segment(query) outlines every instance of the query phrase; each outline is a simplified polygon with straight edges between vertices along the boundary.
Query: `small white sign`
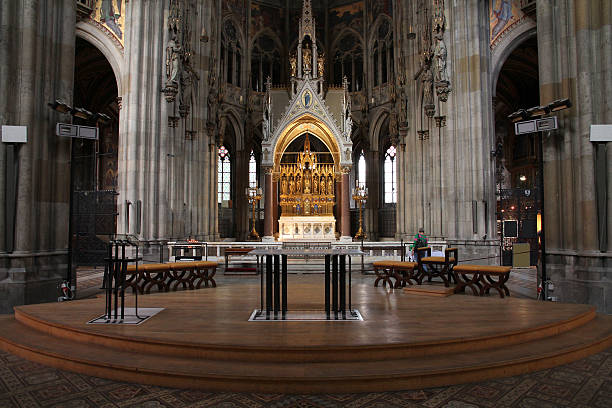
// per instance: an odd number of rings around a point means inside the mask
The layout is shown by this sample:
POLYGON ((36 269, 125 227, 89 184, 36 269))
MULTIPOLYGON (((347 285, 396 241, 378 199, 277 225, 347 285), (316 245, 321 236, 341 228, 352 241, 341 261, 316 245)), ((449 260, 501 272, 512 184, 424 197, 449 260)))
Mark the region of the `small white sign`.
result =
POLYGON ((590 134, 590 142, 608 142, 612 141, 612 125, 591 125, 590 134))
POLYGON ((558 129, 558 124, 557 117, 555 116, 550 116, 552 117, 548 117, 536 120, 537 128, 538 131, 547 131, 554 130, 558 129))
POLYGON ((2 125, 2 142, 7 143, 27 143, 27 126, 14 126, 2 125))
POLYGON ((58 136, 78 138, 97 140, 99 135, 98 128, 96 127, 85 126, 69 124, 61 123, 56 123, 56 135, 58 136))
POLYGON ((528 133, 532 133, 537 132, 536 127, 536 121, 534 120, 529 120, 527 121, 523 121, 515 123, 515 134, 518 135, 528 133))

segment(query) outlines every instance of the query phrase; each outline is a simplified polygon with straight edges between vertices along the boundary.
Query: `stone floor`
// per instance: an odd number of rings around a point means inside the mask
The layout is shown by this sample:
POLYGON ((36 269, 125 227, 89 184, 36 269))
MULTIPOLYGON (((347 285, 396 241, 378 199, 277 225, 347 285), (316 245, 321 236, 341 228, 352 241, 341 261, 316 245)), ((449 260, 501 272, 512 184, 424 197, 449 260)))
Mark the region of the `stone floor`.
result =
POLYGON ((335 407, 369 408, 422 407, 429 408, 526 407, 542 408, 559 407, 584 408, 588 407, 607 408, 612 406, 612 348, 603 352, 570 364, 525 375, 463 385, 396 392, 353 394, 301 395, 221 393, 210 393, 202 391, 174 389, 118 382, 63 371, 35 364, 13 355, 0 351, 0 407, 39 408, 134 407, 150 408, 199 407, 239 408, 272 407, 328 408, 335 407))

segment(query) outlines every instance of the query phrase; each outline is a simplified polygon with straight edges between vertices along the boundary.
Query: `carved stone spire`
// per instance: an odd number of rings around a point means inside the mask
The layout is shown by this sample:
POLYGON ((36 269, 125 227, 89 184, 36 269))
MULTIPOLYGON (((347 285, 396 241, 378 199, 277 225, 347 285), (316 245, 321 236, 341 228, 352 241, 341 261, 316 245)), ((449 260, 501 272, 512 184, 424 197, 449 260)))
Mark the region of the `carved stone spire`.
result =
POLYGON ((313 15, 312 10, 311 0, 303 0, 303 7, 302 16, 299 23, 300 29, 300 39, 303 40, 306 35, 309 35, 314 44, 316 40, 315 35, 315 20, 313 15))
POLYGON ((297 53, 298 57, 297 66, 298 64, 298 78, 311 77, 317 77, 318 63, 316 39, 316 32, 315 19, 312 10, 311 0, 304 0, 302 14, 299 24, 299 37, 297 53))

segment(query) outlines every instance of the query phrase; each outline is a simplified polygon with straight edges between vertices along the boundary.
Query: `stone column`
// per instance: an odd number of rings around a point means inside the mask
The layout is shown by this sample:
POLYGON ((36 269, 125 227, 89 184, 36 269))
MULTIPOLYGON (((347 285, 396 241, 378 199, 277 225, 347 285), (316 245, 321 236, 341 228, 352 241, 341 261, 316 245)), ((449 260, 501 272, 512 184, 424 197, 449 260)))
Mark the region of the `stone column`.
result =
POLYGON ((273 205, 272 203, 273 213, 273 221, 272 219, 273 226, 272 230, 274 235, 279 232, 279 226, 278 222, 279 218, 279 211, 278 192, 279 180, 277 179, 278 175, 273 175, 272 184, 272 199, 273 205))
POLYGON ((172 220, 182 214, 184 199, 179 195, 183 186, 172 188, 184 160, 182 147, 184 127, 176 125, 178 102, 168 103, 160 91, 165 85, 165 59, 166 45, 169 40, 167 26, 168 0, 151 0, 145 8, 138 2, 126 2, 126 17, 130 22, 125 29, 125 59, 126 73, 120 129, 118 163, 119 178, 118 183, 118 233, 135 234, 144 239, 161 239, 169 237, 173 227, 172 220), (142 202, 141 229, 137 230, 135 203, 142 202), (129 207, 129 226, 125 220, 129 207), (143 31, 152 34, 143 37, 143 31))
POLYGON ((544 219, 547 275, 554 283, 555 291, 548 294, 562 301, 593 304, 601 312, 612 313, 612 283, 609 278, 612 273, 612 253, 609 243, 599 233, 606 228, 609 236, 612 231, 612 186, 612 150, 607 142, 607 156, 597 158, 597 149, 606 147, 606 143, 596 144, 589 141, 590 124, 612 124, 612 108, 609 101, 612 90, 612 50, 610 46, 612 39, 612 8, 609 1, 561 0, 552 3, 537 2, 537 20, 540 103, 544 105, 561 98, 570 98, 574 107, 555 113, 559 122, 559 130, 542 134, 544 177, 544 219), (597 198, 607 193, 607 203, 597 204, 597 198), (607 176, 607 185, 601 183, 607 176))
POLYGON ((274 241, 273 233, 274 227, 273 229, 274 216, 273 205, 274 207, 273 192, 272 168, 265 168, 265 188, 264 192, 265 196, 264 219, 264 236, 261 241, 274 241))
POLYGON ((350 235, 350 213, 349 209, 350 203, 350 179, 349 181, 350 168, 347 167, 342 169, 341 190, 340 194, 342 198, 341 199, 341 241, 352 241, 352 237, 350 235))
POLYGON ((15 146, 15 178, 6 180, 7 146, 0 142, 0 313, 11 313, 14 305, 55 301, 58 295, 57 284, 68 275, 68 244, 70 173, 70 139, 55 136, 56 122, 71 122, 70 116, 50 110, 47 104, 57 99, 72 104, 75 45, 76 6, 74 0, 60 0, 51 2, 24 1, 18 2, 3 1, 0 7, 0 85, 0 125, 27 126, 27 143, 15 146), (10 197, 6 195, 7 182, 16 186, 16 196, 10 197), (14 230, 9 231, 4 221, 10 217, 15 223, 14 230), (13 214, 7 213, 9 200, 15 198, 13 214), (13 245, 8 245, 12 237, 13 245))

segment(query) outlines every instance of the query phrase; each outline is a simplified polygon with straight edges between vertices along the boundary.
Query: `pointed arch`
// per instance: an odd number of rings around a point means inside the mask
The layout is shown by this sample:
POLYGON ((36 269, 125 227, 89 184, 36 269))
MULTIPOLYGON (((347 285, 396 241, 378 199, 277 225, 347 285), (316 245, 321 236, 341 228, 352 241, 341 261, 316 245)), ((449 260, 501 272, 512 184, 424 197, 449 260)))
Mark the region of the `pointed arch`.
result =
POLYGON ((293 140, 306 133, 312 134, 322 141, 331 153, 334 161, 334 166, 336 171, 340 172, 340 163, 341 155, 339 144, 330 128, 317 118, 307 113, 300 116, 287 125, 281 133, 275 145, 273 155, 273 167, 276 172, 280 171, 280 165, 281 159, 287 148, 293 140))
POLYGON ((119 49, 115 43, 106 35, 94 26, 84 21, 79 21, 76 25, 76 29, 75 33, 77 37, 81 38, 87 41, 100 51, 108 61, 112 69, 115 76, 119 96, 124 95, 123 80, 125 69, 125 65, 123 53, 123 49, 119 49))

